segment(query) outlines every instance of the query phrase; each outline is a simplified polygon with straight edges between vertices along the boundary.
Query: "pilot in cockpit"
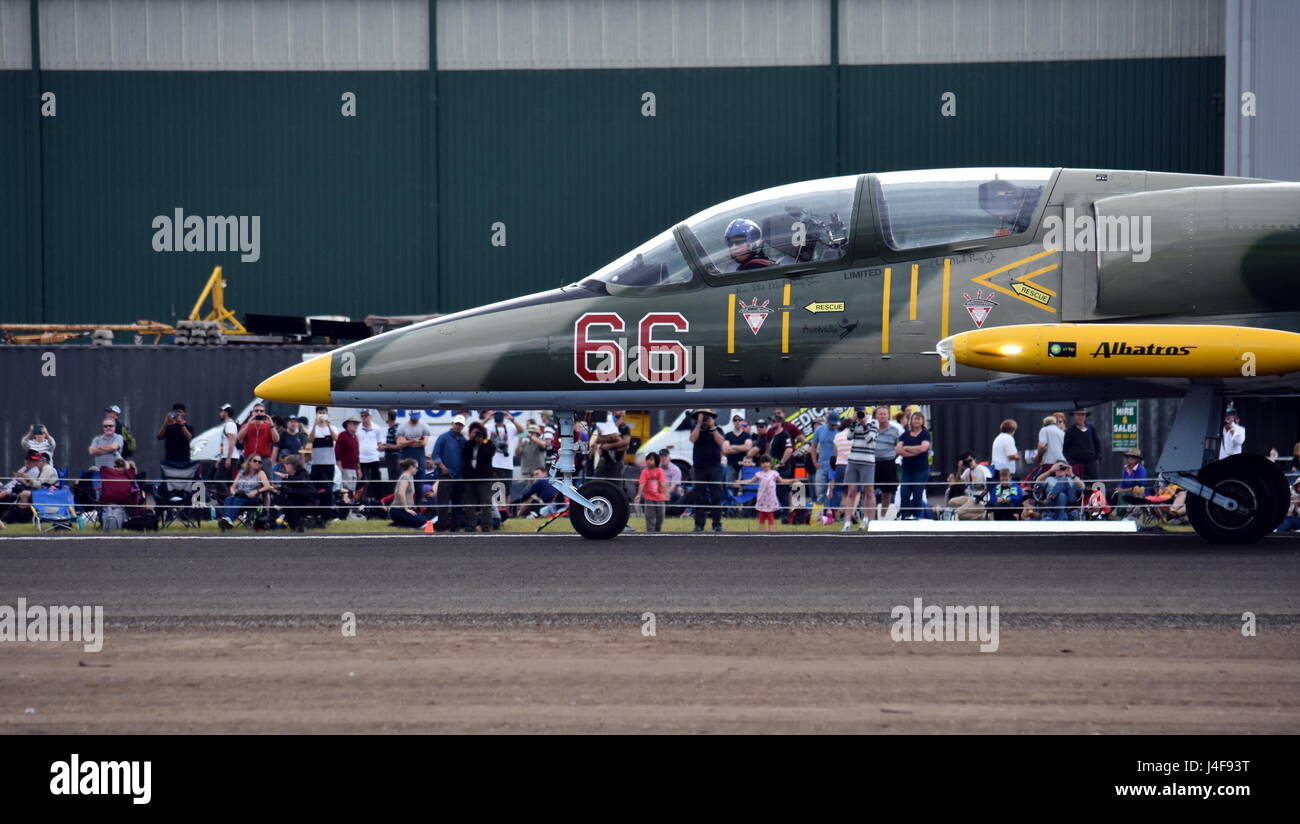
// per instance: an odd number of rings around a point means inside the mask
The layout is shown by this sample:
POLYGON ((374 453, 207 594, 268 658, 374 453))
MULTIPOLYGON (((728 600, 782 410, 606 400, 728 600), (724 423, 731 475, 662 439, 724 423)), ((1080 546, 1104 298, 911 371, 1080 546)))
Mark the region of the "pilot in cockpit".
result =
POLYGON ((729 254, 735 265, 726 271, 739 271, 757 269, 775 264, 764 252, 762 233, 761 229, 754 221, 742 218, 738 218, 729 223, 724 233, 724 238, 729 254))

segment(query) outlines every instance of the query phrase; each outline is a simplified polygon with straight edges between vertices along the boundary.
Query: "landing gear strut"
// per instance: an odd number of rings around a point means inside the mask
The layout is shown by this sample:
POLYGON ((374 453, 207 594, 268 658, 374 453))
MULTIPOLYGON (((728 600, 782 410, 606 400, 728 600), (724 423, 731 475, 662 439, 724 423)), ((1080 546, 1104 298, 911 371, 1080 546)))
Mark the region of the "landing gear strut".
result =
POLYGON ((629 506, 626 496, 618 485, 605 481, 589 481, 578 488, 573 483, 575 468, 573 428, 575 415, 571 412, 557 412, 557 421, 560 431, 560 446, 557 459, 550 472, 550 483, 570 500, 570 519, 576 531, 587 539, 610 539, 621 533, 628 522, 629 506))
POLYGON ((1285 476, 1281 468, 1262 456, 1250 454, 1237 454, 1210 464, 1191 477, 1184 473, 1166 473, 1170 480, 1188 489, 1187 506, 1188 517, 1197 533, 1212 543, 1251 543, 1276 529, 1284 518, 1289 498, 1285 476))
POLYGON ((1158 466, 1160 477, 1187 490, 1186 506, 1189 520, 1198 534, 1211 543, 1252 543, 1276 529, 1283 519, 1289 502, 1289 491, 1282 468, 1260 455, 1239 454, 1209 463, 1198 470, 1174 470, 1169 466, 1201 465, 1217 449, 1218 415, 1222 399, 1210 386, 1194 386, 1183 401, 1158 466))

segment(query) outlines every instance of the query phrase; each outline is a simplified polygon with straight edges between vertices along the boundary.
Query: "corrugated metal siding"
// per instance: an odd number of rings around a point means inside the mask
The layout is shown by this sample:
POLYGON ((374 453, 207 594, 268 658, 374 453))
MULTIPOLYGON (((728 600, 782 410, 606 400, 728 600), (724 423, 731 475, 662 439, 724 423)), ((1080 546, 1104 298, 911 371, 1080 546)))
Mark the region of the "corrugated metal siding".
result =
POLYGON ((164 416, 175 402, 185 403, 197 433, 217 424, 217 409, 226 402, 239 409, 253 398, 253 388, 261 378, 299 362, 307 347, 90 347, 70 346, 56 347, 56 376, 42 376, 42 347, 0 346, 0 373, 5 376, 5 394, 0 404, 0 474, 7 475, 22 462, 17 445, 31 423, 38 422, 48 426, 56 442, 55 465, 70 467, 74 476, 89 463, 87 448, 98 432, 103 409, 113 403, 123 408, 123 418, 139 444, 135 460, 146 472, 155 473, 163 451, 155 436, 164 416))
POLYGON ((799 112, 824 112, 830 100, 822 69, 657 70, 588 72, 457 72, 440 75, 441 161, 439 266, 444 310, 452 310, 574 281, 689 214, 736 195, 775 184, 830 175, 832 163, 829 123, 822 117, 778 116, 778 106, 730 106, 737 88, 753 90, 755 99, 799 102, 799 112), (641 94, 647 90, 656 93, 658 112, 654 118, 641 117, 641 94), (507 225, 507 247, 490 245, 491 225, 498 220, 507 225))
POLYGON ((306 313, 416 313, 432 310, 434 285, 425 245, 425 76, 421 73, 211 73, 45 72, 44 85, 58 94, 59 115, 44 121, 46 320, 61 322, 184 318, 214 265, 225 266, 228 304, 241 312, 306 313), (259 216, 261 260, 241 263, 239 252, 158 252, 153 249, 154 216, 171 216, 177 207, 189 215, 259 216), (345 90, 357 94, 358 117, 340 117, 340 97, 345 90))
POLYGON ((428 1, 418 0, 184 0, 40 0, 42 68, 61 70, 228 70, 422 70, 428 68, 428 1))
POLYGON ((1297 150, 1297 136, 1300 132, 1300 98, 1296 93, 1296 80, 1300 75, 1300 53, 1296 45, 1300 38, 1300 5, 1292 0, 1228 0, 1227 67, 1225 133, 1225 166, 1229 174, 1285 180, 1300 180, 1300 154, 1297 150), (1245 116, 1242 112, 1244 91, 1255 95, 1255 116, 1245 116))
POLYGON ((1223 0, 837 0, 841 3, 840 26, 840 59, 843 64, 897 64, 1118 59, 1133 58, 1222 56, 1224 27, 1223 0))
MULTIPOLYGON (((841 71, 840 161, 836 163, 831 119, 818 115, 833 106, 825 68, 496 72, 447 72, 439 75, 439 244, 427 249, 426 77, 423 73, 45 72, 44 85, 59 94, 59 117, 43 120, 46 177, 45 312, 21 306, 6 319, 55 321, 166 320, 185 315, 212 265, 227 266, 230 304, 240 311, 347 314, 448 311, 571 281, 691 213, 728 197, 779 183, 861 171, 988 164, 1103 166, 1218 173, 1222 133, 1214 101, 1223 63, 1210 59, 1047 63, 1031 75, 1005 64, 844 67, 841 71), (235 253, 154 252, 152 220, 179 207, 193 215, 259 215, 262 259, 244 264, 235 253), (1081 94, 1062 107, 1060 88, 1134 88, 1119 100, 1081 94), (339 97, 345 89, 358 94, 358 118, 339 117, 339 97), (958 92, 958 118, 939 117, 939 94, 958 92), (751 90, 758 105, 733 109, 723 105, 739 89, 751 90), (657 117, 641 117, 642 93, 656 93, 657 117), (491 246, 492 223, 506 223, 507 247, 491 246), (1027 93, 1009 97, 998 91, 1017 84, 1027 93)), ((14 73, 5 111, 17 127, 0 135, 2 175, 24 176, 24 73, 14 73)), ((15 188, 14 214, 23 213, 25 188, 15 188)), ((23 245, 24 231, 0 255, 23 245)))
POLYGON ((0 0, 0 70, 29 69, 31 64, 30 0, 0 0))
POLYGON ((1148 60, 1066 61, 1035 64, 1032 71, 1019 64, 996 63, 842 67, 840 75, 842 173, 956 166, 1027 165, 1123 168, 1222 174, 1221 98, 1224 61, 1220 58, 1169 58, 1148 60), (948 90, 956 94, 956 117, 941 116, 941 96, 948 90))
POLYGON ((829 61, 829 0, 487 0, 440 0, 437 5, 437 53, 439 70, 725 67, 826 65, 829 61))
POLYGON ((37 245, 33 238, 33 226, 38 217, 33 199, 32 177, 37 166, 33 153, 36 143, 34 135, 36 102, 31 95, 31 73, 27 71, 0 71, 0 284, 0 318, 9 319, 40 317, 42 275, 32 264, 37 245))

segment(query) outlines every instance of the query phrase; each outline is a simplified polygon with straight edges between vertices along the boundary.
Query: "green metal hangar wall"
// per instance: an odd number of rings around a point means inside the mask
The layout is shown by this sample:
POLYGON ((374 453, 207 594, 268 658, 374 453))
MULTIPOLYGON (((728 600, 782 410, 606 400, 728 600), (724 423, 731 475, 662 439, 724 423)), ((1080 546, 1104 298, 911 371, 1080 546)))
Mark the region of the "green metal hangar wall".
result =
POLYGON ((226 266, 229 301, 241 311, 352 315, 448 311, 574 280, 682 217, 732 195, 784 182, 852 172, 967 165, 1063 165, 1221 173, 1223 164, 1224 10, 1222 0, 562 0, 113 0, 0 0, 0 318, 33 322, 170 320, 187 312, 212 265, 226 266), (197 218, 206 228, 189 239, 185 221, 197 218))

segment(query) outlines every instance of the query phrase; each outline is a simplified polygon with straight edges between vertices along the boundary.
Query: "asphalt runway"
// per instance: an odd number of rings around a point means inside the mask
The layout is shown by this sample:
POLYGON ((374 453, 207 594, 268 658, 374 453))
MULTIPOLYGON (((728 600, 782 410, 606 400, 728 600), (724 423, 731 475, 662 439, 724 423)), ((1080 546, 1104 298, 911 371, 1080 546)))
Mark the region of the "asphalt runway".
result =
POLYGON ((921 596, 926 603, 1000 605, 1004 621, 1184 625, 1252 611, 1286 623, 1300 622, 1300 539, 1276 536, 1249 547, 1211 547, 1192 535, 1081 536, 879 537, 824 535, 732 535, 629 535, 604 543, 567 536, 356 536, 320 537, 0 539, 0 603, 101 604, 110 627, 116 623, 333 620, 344 610, 390 621, 557 622, 625 620, 650 609, 686 621, 840 621, 879 615, 921 596))
POLYGON ((1192 535, 1067 536, 852 536, 628 535, 603 543, 570 536, 508 536, 94 537, 0 539, 0 604, 103 605, 104 649, 90 653, 77 643, 0 643, 0 733, 427 732, 1111 732, 1249 733, 1300 732, 1300 540, 1278 536, 1247 548, 1211 547, 1192 535), (997 649, 984 651, 976 640, 894 639, 890 611, 919 597, 925 605, 998 607, 997 649), (1242 632, 1245 612, 1256 615, 1258 633, 1242 632))

